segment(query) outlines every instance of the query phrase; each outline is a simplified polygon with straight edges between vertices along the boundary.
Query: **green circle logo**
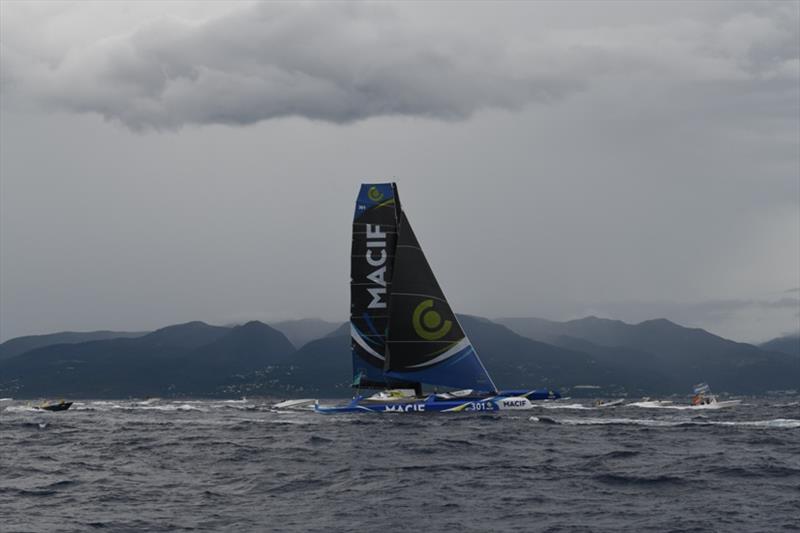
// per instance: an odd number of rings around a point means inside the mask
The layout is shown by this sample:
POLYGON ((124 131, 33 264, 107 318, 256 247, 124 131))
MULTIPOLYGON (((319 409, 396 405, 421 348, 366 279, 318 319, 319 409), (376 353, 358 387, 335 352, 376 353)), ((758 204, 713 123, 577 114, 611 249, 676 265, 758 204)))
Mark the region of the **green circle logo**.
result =
POLYGON ((383 193, 378 190, 375 186, 372 186, 368 191, 368 195, 369 199, 375 202, 380 202, 384 197, 383 193))
POLYGON ((414 330, 420 338, 430 341, 434 341, 442 338, 449 332, 453 323, 449 320, 442 321, 440 313, 433 309, 433 299, 428 299, 422 301, 414 310, 412 318, 412 323, 414 330))

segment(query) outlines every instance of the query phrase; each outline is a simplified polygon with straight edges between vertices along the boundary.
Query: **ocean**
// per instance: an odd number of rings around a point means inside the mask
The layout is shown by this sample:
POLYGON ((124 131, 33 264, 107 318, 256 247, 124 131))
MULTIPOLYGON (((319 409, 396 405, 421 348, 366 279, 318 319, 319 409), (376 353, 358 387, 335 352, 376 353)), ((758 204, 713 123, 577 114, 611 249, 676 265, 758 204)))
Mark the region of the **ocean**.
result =
POLYGON ((310 412, 278 412, 270 399, 220 400, 77 401, 68 412, 39 412, 17 400, 0 413, 0 530, 4 533, 74 531, 423 531, 558 531, 569 532, 800 531, 800 397, 745 398, 740 406, 719 410, 658 407, 653 401, 614 408, 595 408, 589 399, 539 403, 535 410, 496 414, 389 414, 321 415, 310 412))

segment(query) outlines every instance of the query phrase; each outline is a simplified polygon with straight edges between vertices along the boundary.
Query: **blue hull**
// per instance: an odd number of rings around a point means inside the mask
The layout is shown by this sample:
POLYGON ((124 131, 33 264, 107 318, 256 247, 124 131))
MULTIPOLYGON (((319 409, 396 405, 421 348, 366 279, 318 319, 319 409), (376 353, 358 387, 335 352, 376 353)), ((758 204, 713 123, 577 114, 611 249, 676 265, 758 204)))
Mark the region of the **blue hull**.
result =
POLYGON ((435 412, 490 412, 504 410, 517 410, 531 408, 530 401, 553 399, 557 399, 561 397, 558 392, 544 389, 538 389, 533 391, 501 391, 497 395, 479 398, 443 399, 432 394, 424 399, 413 399, 406 401, 387 402, 366 400, 363 396, 356 397, 348 405, 334 406, 320 406, 317 402, 314 406, 314 410, 319 413, 326 414, 371 412, 380 413, 412 413, 435 412))

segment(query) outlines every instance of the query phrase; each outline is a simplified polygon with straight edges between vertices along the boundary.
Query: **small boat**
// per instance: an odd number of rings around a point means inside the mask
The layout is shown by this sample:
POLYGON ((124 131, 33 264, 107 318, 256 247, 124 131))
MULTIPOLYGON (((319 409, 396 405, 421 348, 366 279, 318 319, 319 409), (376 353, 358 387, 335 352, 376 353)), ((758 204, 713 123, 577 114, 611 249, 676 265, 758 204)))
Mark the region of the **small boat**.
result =
POLYGON ((72 406, 73 402, 66 402, 63 400, 57 403, 45 403, 35 407, 40 410, 44 410, 53 412, 62 411, 66 411, 72 406))
POLYGON ((595 403, 595 407, 602 408, 615 407, 620 406, 624 404, 624 399, 616 399, 614 400, 597 400, 595 403))
MULTIPOLYGON (((531 401, 560 398, 559 392, 548 389, 501 390, 496 386, 464 331, 438 283, 401 205, 395 183, 362 184, 357 200, 352 229, 351 265, 351 307, 350 324, 354 398, 346 405, 322 406, 316 400, 312 406, 317 413, 392 412, 473 412, 532 409, 531 401), (450 392, 423 392, 423 384, 445 388, 450 392), (364 389, 378 389, 374 394, 361 394, 364 389)), ((283 402, 279 406, 302 408, 308 406, 308 399, 295 404, 283 402)))
POLYGON ((697 408, 708 408, 715 409, 734 406, 740 404, 742 400, 726 400, 722 401, 718 400, 717 396, 711 393, 709 385, 706 383, 701 383, 694 386, 693 390, 693 394, 691 401, 691 406, 697 408))

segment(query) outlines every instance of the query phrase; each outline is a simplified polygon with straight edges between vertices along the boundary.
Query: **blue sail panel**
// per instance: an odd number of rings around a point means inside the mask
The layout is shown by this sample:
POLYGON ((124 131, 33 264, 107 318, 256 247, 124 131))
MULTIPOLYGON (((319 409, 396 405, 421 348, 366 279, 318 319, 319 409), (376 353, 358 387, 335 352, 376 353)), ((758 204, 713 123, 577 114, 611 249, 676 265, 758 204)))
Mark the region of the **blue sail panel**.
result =
POLYGON ((373 335, 363 334, 359 331, 355 325, 351 323, 351 338, 353 378, 352 387, 359 387, 369 384, 385 383, 386 379, 383 372, 384 351, 384 344, 383 340, 373 335))
POLYGON ((375 221, 379 221, 381 218, 391 217, 396 224, 396 217, 395 211, 397 204, 396 188, 394 183, 377 183, 373 184, 362 184, 357 197, 354 221, 357 221, 363 218, 365 214, 375 213, 374 209, 385 208, 391 209, 391 213, 382 212, 382 217, 379 215, 375 221))

